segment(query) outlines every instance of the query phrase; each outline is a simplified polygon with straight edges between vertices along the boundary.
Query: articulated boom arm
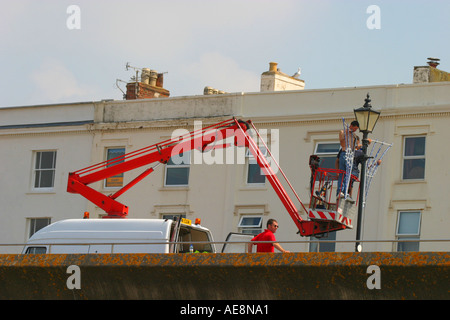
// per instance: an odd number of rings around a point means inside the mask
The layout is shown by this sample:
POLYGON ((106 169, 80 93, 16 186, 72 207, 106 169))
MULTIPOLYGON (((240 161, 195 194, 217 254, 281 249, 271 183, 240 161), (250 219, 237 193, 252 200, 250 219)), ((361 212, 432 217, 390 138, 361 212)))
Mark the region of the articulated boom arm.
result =
MULTIPOLYGON (((319 233, 324 227, 319 222, 302 220, 297 209, 291 200, 266 159, 248 131, 251 126, 258 132, 251 121, 245 122, 241 120, 231 119, 217 124, 194 131, 182 136, 161 142, 107 161, 70 173, 69 174, 67 192, 80 194, 109 214, 105 218, 125 218, 128 214, 128 207, 116 200, 121 195, 154 171, 155 167, 162 163, 166 164, 171 157, 181 154, 190 150, 208 151, 213 149, 230 147, 231 143, 218 143, 230 137, 234 137, 234 145, 240 147, 248 147, 251 152, 298 228, 301 235, 306 236, 319 233), (89 184, 132 170, 156 163, 156 165, 145 170, 133 180, 113 194, 108 196, 91 188, 89 184)), ((293 189, 286 176, 282 173, 304 210, 308 212, 293 189)), ((273 156, 272 160, 280 169, 273 156)), ((327 231, 333 230, 328 227, 327 231)), ((269 153, 271 151, 266 147, 269 153)))
MULTIPOLYGON (((115 200, 118 197, 144 178, 154 171, 155 166, 146 170, 133 180, 115 193, 111 195, 107 196, 99 192, 88 186, 90 184, 132 170, 155 163, 158 165, 167 163, 171 157, 193 149, 204 151, 208 150, 208 146, 213 143, 217 144, 216 137, 223 139, 233 136, 238 132, 245 132, 238 129, 242 126, 247 127, 245 123, 232 119, 190 133, 176 138, 167 140, 147 147, 74 172, 69 174, 67 191, 73 193, 79 193, 92 202, 101 208, 107 213, 109 218, 120 217, 124 217, 128 215, 128 207, 115 200)), ((240 139, 235 139, 235 144, 239 142, 240 139)))

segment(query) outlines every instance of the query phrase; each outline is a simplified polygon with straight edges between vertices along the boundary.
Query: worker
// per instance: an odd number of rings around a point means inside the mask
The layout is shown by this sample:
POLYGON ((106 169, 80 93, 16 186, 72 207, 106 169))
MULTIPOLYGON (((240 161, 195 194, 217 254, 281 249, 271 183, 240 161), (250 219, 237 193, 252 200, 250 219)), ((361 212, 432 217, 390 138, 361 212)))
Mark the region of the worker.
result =
MULTIPOLYGON (((338 154, 338 159, 336 159, 336 168, 343 171, 346 171, 346 150, 349 149, 354 150, 356 145, 357 137, 354 132, 359 128, 359 124, 357 120, 352 121, 350 125, 339 132, 339 136, 340 144, 341 148, 338 154)), ((338 187, 336 191, 338 195, 341 191, 342 192, 345 174, 340 174, 338 183, 338 187)))
MULTIPOLYGON (((267 222, 267 229, 263 232, 255 236, 251 241, 277 241, 274 234, 277 230, 279 226, 278 227, 278 222, 274 219, 269 219, 267 222)), ((275 243, 256 243, 257 248, 257 252, 274 252, 274 248, 284 253, 290 252, 281 247, 280 243, 273 242, 275 243)), ((253 249, 253 243, 248 243, 248 252, 251 253, 253 249)))

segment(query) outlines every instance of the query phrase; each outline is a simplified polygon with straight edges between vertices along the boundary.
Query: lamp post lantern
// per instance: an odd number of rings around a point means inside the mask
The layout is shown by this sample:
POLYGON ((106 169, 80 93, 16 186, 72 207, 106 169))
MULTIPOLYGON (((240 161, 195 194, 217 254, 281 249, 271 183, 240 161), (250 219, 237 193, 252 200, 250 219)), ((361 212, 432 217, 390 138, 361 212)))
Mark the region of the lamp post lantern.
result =
POLYGON ((354 110, 354 112, 356 119, 359 123, 359 130, 363 133, 362 146, 363 158, 361 163, 359 196, 358 209, 357 225, 356 234, 356 240, 355 251, 359 252, 363 251, 360 243, 361 237, 361 228, 363 211, 365 203, 364 194, 365 196, 365 182, 367 154, 367 148, 369 143, 368 138, 368 134, 372 132, 377 122, 380 115, 380 112, 372 109, 370 97, 368 93, 367 95, 364 106, 354 110))

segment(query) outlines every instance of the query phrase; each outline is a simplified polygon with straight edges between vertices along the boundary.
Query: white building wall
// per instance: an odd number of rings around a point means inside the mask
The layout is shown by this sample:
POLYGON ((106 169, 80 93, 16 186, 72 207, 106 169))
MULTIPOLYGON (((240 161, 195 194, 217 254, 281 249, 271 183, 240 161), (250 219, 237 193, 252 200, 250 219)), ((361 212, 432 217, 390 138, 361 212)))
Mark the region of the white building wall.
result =
MULTIPOLYGON (((253 120, 258 129, 278 130, 279 153, 279 162, 304 204, 308 207, 310 170, 308 160, 318 142, 338 141, 338 132, 342 127, 342 116, 349 122, 354 118, 353 109, 363 105, 366 95, 369 91, 373 107, 381 112, 381 117, 370 138, 395 143, 384 160, 371 187, 365 212, 363 240, 396 239, 398 212, 402 210, 418 210, 422 211, 420 239, 448 238, 449 210, 447 185, 448 171, 445 166, 449 153, 445 143, 449 134, 450 100, 450 83, 402 85, 261 93, 238 93, 232 94, 129 101, 117 101, 57 106, 38 106, 23 108, 9 108, 0 110, 0 119, 9 119, 0 126, 1 204, 0 243, 13 243, 26 241, 27 235, 26 218, 49 216, 54 221, 66 218, 78 218, 87 210, 93 219, 103 212, 79 195, 69 194, 65 191, 68 173, 105 160, 106 148, 122 146, 130 152, 170 138, 175 128, 193 129, 194 119, 208 125, 233 117, 253 120), (402 166, 403 138, 410 135, 426 135, 426 178, 422 181, 401 181, 402 166), (55 190, 51 193, 37 194, 30 191, 33 151, 45 149, 58 150, 55 190), (27 127, 23 123, 40 125, 27 127), (61 122, 60 126, 48 125, 61 122), (85 123, 75 125, 78 120, 85 123)), ((248 186, 245 181, 246 164, 205 165, 191 165, 189 187, 164 187, 164 165, 117 200, 131 207, 129 218, 158 218, 163 214, 185 214, 192 219, 200 216, 203 225, 211 229, 217 241, 223 241, 229 232, 236 232, 241 214, 263 214, 264 226, 268 218, 276 218, 281 226, 276 235, 279 241, 308 240, 297 235, 295 225, 268 182, 263 186, 248 186)), ((395 251, 397 246, 388 242, 364 244, 364 251, 395 251)), ((448 243, 422 243, 419 250, 449 250, 448 243)), ((355 229, 337 232, 337 240, 354 240, 356 233, 355 229)), ((290 251, 309 251, 309 243, 283 245, 290 251)), ((338 243, 335 251, 354 251, 354 243, 338 243)), ((108 194, 113 193, 100 182, 92 185, 96 189, 108 194)), ((131 181, 139 172, 125 172, 124 184, 131 181)), ((297 206, 302 210, 292 193, 288 192, 297 206)))
POLYGON ((29 238, 29 218, 50 218, 52 222, 69 218, 81 217, 86 208, 87 201, 76 197, 66 192, 68 173, 75 168, 89 165, 92 140, 91 136, 85 132, 81 133, 64 133, 60 132, 41 135, 28 134, 16 136, 0 137, 1 161, 0 173, 1 179, 0 190, 0 216, 3 221, 0 225, 1 243, 22 243, 29 238), (35 165, 34 153, 38 151, 50 151, 56 151, 56 170, 54 187, 49 190, 42 191, 34 188, 33 170, 35 165))

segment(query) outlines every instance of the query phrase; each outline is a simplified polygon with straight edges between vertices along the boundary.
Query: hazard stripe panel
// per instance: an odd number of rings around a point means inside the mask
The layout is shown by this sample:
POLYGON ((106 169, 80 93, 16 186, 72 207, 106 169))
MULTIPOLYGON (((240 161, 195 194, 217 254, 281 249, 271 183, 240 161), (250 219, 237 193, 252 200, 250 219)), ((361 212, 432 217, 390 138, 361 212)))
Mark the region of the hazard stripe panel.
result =
POLYGON ((309 217, 310 219, 335 221, 344 225, 348 227, 349 228, 353 228, 352 224, 352 220, 345 216, 334 211, 320 210, 309 210, 309 217))

